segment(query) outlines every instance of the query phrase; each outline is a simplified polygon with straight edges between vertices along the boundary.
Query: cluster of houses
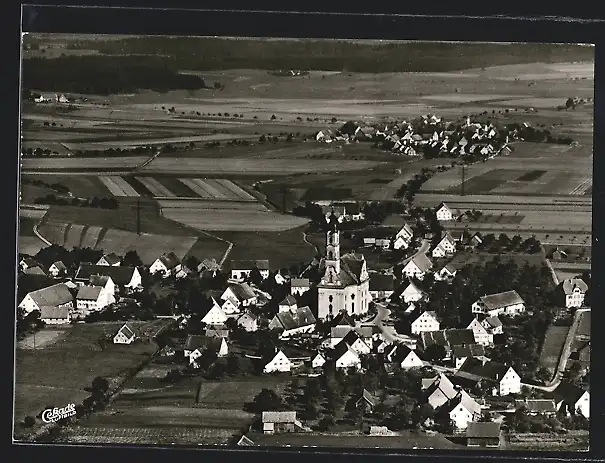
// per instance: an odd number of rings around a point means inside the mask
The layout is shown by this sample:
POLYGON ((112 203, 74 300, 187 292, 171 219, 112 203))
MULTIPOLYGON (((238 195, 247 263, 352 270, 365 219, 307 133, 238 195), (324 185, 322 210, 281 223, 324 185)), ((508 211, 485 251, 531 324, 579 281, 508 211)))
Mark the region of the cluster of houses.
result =
POLYGON ((323 129, 317 132, 315 136, 316 141, 324 143, 341 142, 347 143, 365 141, 377 142, 383 148, 396 153, 411 156, 421 155, 431 149, 436 154, 450 155, 480 154, 486 157, 492 157, 496 155, 503 149, 508 149, 507 144, 518 137, 517 132, 498 128, 490 123, 472 122, 468 116, 464 123, 446 122, 441 118, 434 115, 426 115, 410 122, 404 121, 381 126, 375 125, 362 125, 352 121, 347 121, 339 130, 323 129))
POLYGON ((34 102, 39 103, 52 103, 50 102, 66 104, 70 102, 69 98, 65 94, 57 95, 59 94, 45 95, 42 94, 34 96, 34 102))

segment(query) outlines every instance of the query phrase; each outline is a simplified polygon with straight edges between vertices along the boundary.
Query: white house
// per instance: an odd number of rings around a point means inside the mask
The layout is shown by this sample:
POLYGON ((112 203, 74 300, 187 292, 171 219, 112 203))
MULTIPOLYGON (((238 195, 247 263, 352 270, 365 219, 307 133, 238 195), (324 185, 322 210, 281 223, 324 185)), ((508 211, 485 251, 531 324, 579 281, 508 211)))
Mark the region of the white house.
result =
POLYGON ((23 257, 19 263, 19 267, 23 272, 27 269, 39 267, 37 268, 41 268, 41 264, 40 264, 32 258, 30 257, 23 257))
POLYGON ((444 232, 439 243, 437 245, 432 251, 432 256, 435 258, 441 258, 453 255, 456 250, 456 245, 455 241, 452 237, 449 232, 444 232))
POLYGON ((454 361, 455 369, 459 369, 466 361, 469 358, 475 358, 485 362, 490 361, 486 356, 485 346, 477 344, 470 344, 468 345, 460 345, 452 346, 452 351, 451 356, 454 361))
POLYGON ((425 311, 417 318, 412 322, 411 327, 411 334, 419 334, 424 332, 440 331, 440 323, 437 314, 433 311, 425 311))
POLYGON ((422 379, 422 387, 427 403, 435 409, 439 408, 449 401, 456 397, 459 394, 457 390, 449 379, 443 373, 439 373, 439 375, 433 378, 426 378, 422 379))
POLYGON ((312 360, 312 368, 321 368, 326 362, 326 360, 324 356, 320 353, 318 353, 312 360))
POLYGON ((230 272, 232 280, 243 281, 249 277, 253 269, 258 269, 261 276, 264 279, 268 278, 270 273, 269 260, 249 260, 245 261, 233 260, 230 263, 230 272))
POLYGON ((411 349, 405 345, 400 345, 397 349, 396 359, 397 363, 399 363, 401 368, 404 369, 418 368, 424 365, 423 361, 419 358, 415 351, 411 349))
POLYGON ((423 279, 426 274, 430 271, 433 265, 432 263, 426 255, 426 254, 421 253, 408 260, 404 261, 404 265, 401 273, 409 278, 415 277, 419 279, 423 279))
POLYGON ((442 202, 436 209, 435 213, 437 220, 442 221, 449 221, 454 220, 454 215, 452 211, 446 204, 442 202))
POLYGON ((42 306, 40 314, 40 320, 48 325, 67 324, 71 322, 70 312, 68 307, 56 307, 42 306))
MULTIPOLYGON (((414 233, 412 229, 409 224, 406 223, 397 233, 395 236, 395 241, 396 241, 400 238, 402 238, 409 246, 409 242, 413 239, 414 233)), ((395 249, 399 249, 399 248, 395 246, 394 245, 395 249)), ((407 248, 407 244, 405 247, 407 248)))
POLYGON ((172 275, 176 275, 181 269, 182 265, 179 259, 174 252, 170 252, 162 255, 157 259, 152 264, 149 269, 149 273, 152 274, 160 273, 165 278, 166 278, 172 275))
POLYGON ((503 325, 500 319, 496 316, 494 317, 488 317, 484 319, 481 323, 488 333, 492 335, 503 334, 503 325))
POLYGON ((18 307, 28 314, 35 310, 41 311, 41 307, 57 307, 59 308, 66 307, 73 310, 74 302, 74 298, 67 285, 63 283, 59 283, 48 287, 28 293, 21 302, 18 307))
POLYGON ((295 297, 291 295, 288 295, 279 303, 278 308, 278 312, 288 312, 292 310, 296 310, 297 308, 297 301, 295 297))
POLYGON ((119 266, 121 265, 121 261, 119 257, 114 253, 110 253, 105 255, 100 258, 96 265, 109 266, 119 266))
POLYGON ((113 344, 130 344, 135 341, 136 336, 133 330, 126 324, 124 324, 113 337, 113 344))
POLYGON ((213 297, 212 302, 213 304, 209 311, 205 314, 201 321, 207 325, 223 325, 227 321, 228 317, 213 297))
POLYGON ((316 320, 309 307, 307 305, 288 312, 281 312, 275 315, 275 317, 269 322, 269 329, 277 331, 280 333, 280 338, 288 338, 299 334, 312 332, 315 328, 316 320))
POLYGON ((521 389, 521 378, 512 367, 495 362, 471 357, 466 360, 455 373, 455 377, 464 378, 468 380, 487 383, 493 386, 492 394, 502 396, 520 393, 521 389))
POLYGON ((371 296, 373 300, 383 299, 387 299, 391 297, 394 292, 394 285, 395 283, 393 274, 385 274, 373 273, 370 274, 369 291, 371 296))
POLYGON ((185 357, 189 359, 190 364, 196 365, 196 360, 203 355, 204 352, 207 351, 219 358, 228 355, 228 345, 225 338, 219 337, 210 337, 199 335, 188 335, 183 352, 185 357))
POLYGON ((84 314, 86 314, 91 311, 96 311, 101 310, 111 303, 115 301, 113 294, 108 294, 102 286, 81 286, 78 290, 76 298, 76 308, 84 314))
POLYGON ((565 307, 570 308, 575 308, 582 307, 588 287, 586 283, 580 278, 565 279, 560 285, 558 289, 560 293, 564 296, 565 307))
POLYGON ((291 287, 290 294, 293 295, 301 295, 310 289, 310 283, 309 279, 305 278, 292 278, 290 282, 291 287))
POLYGON ((283 372, 287 372, 291 371, 292 363, 284 353, 280 350, 278 350, 273 358, 264 366, 263 371, 264 373, 283 372))
POLYGON ((89 280, 92 275, 109 276, 118 287, 120 287, 131 290, 136 290, 142 288, 142 282, 141 275, 136 267, 116 266, 93 265, 82 263, 78 269, 74 278, 75 282, 79 284, 79 285, 88 284, 89 280))
POLYGON ((439 270, 440 271, 435 272, 434 276, 435 280, 439 281, 443 281, 452 279, 456 274, 457 273, 457 269, 451 264, 446 264, 446 265, 439 270))
POLYGON ((590 418, 590 392, 566 381, 562 381, 553 393, 557 410, 568 415, 578 413, 588 419, 590 418))
POLYGON ((50 266, 48 271, 49 275, 53 277, 54 278, 58 278, 66 275, 67 271, 67 269, 65 265, 62 261, 56 261, 50 266))
POLYGON ((333 350, 333 357, 335 361, 335 367, 338 369, 346 369, 350 368, 361 369, 361 361, 356 351, 351 348, 348 344, 342 342, 333 350))
POLYGON ((228 298, 226 299, 220 299, 220 304, 219 304, 224 313, 229 315, 234 314, 240 313, 240 306, 238 302, 233 300, 233 299, 228 298))
POLYGON ((478 419, 481 415, 481 406, 464 391, 460 391, 456 397, 443 406, 443 413, 446 413, 453 422, 455 427, 459 430, 463 430, 467 428, 468 424, 478 419))
MULTIPOLYGON (((352 349, 360 355, 366 355, 370 354, 371 350, 371 346, 368 345, 354 330, 350 330, 340 343, 344 343, 348 345, 352 349)), ((338 348, 338 345, 335 347, 338 348)))
POLYGON ((484 346, 493 345, 493 334, 489 332, 477 318, 474 318, 471 322, 466 328, 472 330, 475 338, 476 343, 484 346))
POLYGON ((258 317, 254 314, 248 311, 247 311, 238 318, 237 323, 240 326, 245 330, 249 332, 254 332, 258 330, 258 317))
POLYGON ((257 296, 253 289, 246 283, 239 283, 237 284, 233 284, 228 286, 221 296, 221 299, 225 301, 230 299, 234 304, 238 309, 240 305, 244 307, 248 307, 257 303, 257 296))
POLYGON ((58 102, 61 103, 69 103, 69 99, 63 94, 61 94, 58 99, 58 102))
POLYGON ((410 282, 406 289, 402 292, 401 297, 405 303, 414 302, 418 301, 424 298, 425 293, 421 290, 412 282, 410 282))
POLYGON ((489 316, 496 316, 500 314, 515 315, 525 311, 525 303, 515 290, 484 296, 471 305, 472 314, 485 314, 489 316))

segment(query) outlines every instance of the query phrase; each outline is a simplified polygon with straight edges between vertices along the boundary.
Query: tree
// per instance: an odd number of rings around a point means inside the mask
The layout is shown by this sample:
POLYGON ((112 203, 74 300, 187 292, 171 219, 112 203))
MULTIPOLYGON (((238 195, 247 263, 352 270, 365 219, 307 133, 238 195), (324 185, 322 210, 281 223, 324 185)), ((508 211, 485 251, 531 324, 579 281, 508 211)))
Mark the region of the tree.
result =
POLYGON ((189 256, 185 259, 185 263, 184 261, 186 267, 192 270, 197 270, 198 266, 200 263, 199 259, 194 256, 189 256))
POLYGON ((239 356, 231 354, 227 358, 227 371, 229 375, 234 376, 238 374, 240 369, 240 360, 239 356))
POLYGON ((318 425, 318 429, 321 431, 329 431, 335 424, 334 416, 328 415, 319 420, 318 425))
POLYGON ((136 267, 142 267, 143 265, 142 261, 139 256, 137 252, 134 250, 133 250, 126 252, 126 253, 123 258, 122 263, 123 266, 136 267))
POLYGON ((432 344, 427 346, 424 352, 426 356, 430 361, 437 362, 441 361, 447 356, 447 352, 444 346, 437 344, 432 344))
POLYGON ((210 376, 214 379, 222 379, 227 371, 227 364, 224 359, 218 359, 212 366, 210 373, 210 376))
POLYGON ((255 267, 251 270, 248 280, 249 282, 256 286, 258 286, 262 283, 263 279, 259 269, 255 267))
POLYGON ((252 402, 252 403, 247 404, 247 407, 250 412, 256 413, 260 413, 264 411, 279 411, 283 406, 283 402, 281 397, 273 391, 274 390, 263 388, 260 393, 256 395, 252 402))
POLYGON ((23 423, 22 422, 23 427, 29 428, 34 426, 36 422, 36 419, 32 416, 29 415, 24 418, 23 423))
POLYGON ((307 382, 304 389, 304 394, 303 396, 305 400, 306 404, 317 403, 320 399, 322 394, 321 385, 319 379, 315 378, 310 378, 307 382))
POLYGON ((428 420, 433 418, 434 414, 434 409, 429 403, 425 403, 421 405, 414 408, 411 415, 413 426, 420 426, 424 424, 428 420))
POLYGON ((108 380, 102 377, 98 376, 93 379, 91 391, 93 395, 97 397, 102 396, 109 390, 109 385, 108 380))
POLYGON ((270 119, 271 120, 276 120, 277 119, 275 115, 272 115, 270 119))

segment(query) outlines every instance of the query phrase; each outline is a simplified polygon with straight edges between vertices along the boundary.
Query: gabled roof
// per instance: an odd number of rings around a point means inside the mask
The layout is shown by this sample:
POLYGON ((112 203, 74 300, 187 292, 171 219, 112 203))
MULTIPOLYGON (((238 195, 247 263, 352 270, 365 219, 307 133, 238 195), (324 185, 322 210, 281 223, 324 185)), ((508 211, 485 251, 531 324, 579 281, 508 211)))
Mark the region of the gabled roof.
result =
POLYGON ((69 318, 69 308, 67 307, 42 306, 40 309, 40 319, 44 320, 45 319, 59 319, 63 320, 69 318))
POLYGON ((310 280, 307 278, 294 278, 290 279, 291 287, 310 287, 310 280))
POLYGON ((291 307, 297 305, 297 301, 296 298, 291 295, 287 295, 279 304, 281 306, 286 306, 291 307))
POLYGON ((502 326, 502 323, 500 319, 496 316, 492 317, 488 317, 484 319, 484 322, 490 326, 490 327, 495 328, 502 326))
POLYGON ((268 260, 230 260, 230 270, 251 270, 255 268, 261 270, 268 270, 270 269, 268 260))
POLYGON ((516 409, 526 408, 529 412, 540 413, 556 413, 556 407, 555 403, 553 399, 526 399, 515 399, 515 405, 516 409))
POLYGON ((377 401, 376 397, 372 394, 366 389, 364 388, 357 402, 361 401, 359 400, 364 400, 372 406, 374 406, 375 405, 377 401))
POLYGON ((30 292, 29 295, 39 307, 46 306, 58 306, 73 302, 73 296, 68 287, 63 283, 59 283, 36 291, 30 292))
POLYGON ((56 270, 63 271, 67 270, 67 269, 65 265, 62 261, 55 261, 51 266, 51 267, 53 266, 58 269, 56 270))
POLYGON ((101 292, 103 288, 99 286, 81 286, 78 291, 76 298, 79 300, 88 300, 97 301, 101 292))
POLYGON ((225 328, 226 329, 216 328, 206 328, 205 332, 205 336, 209 338, 215 338, 219 339, 224 338, 228 338, 229 336, 229 330, 225 328))
POLYGON ((262 423, 292 423, 296 421, 296 411, 262 411, 262 423))
POLYGON ((450 243, 451 245, 455 245, 456 242, 455 241, 451 234, 447 231, 444 231, 441 236, 440 244, 445 241, 450 243))
POLYGON ((316 320, 308 306, 304 306, 288 312, 279 313, 275 316, 285 331, 286 330, 291 330, 315 324, 316 320))
POLYGON ((346 312, 341 312, 334 318, 330 324, 332 326, 349 326, 353 327, 355 326, 355 322, 351 320, 351 319, 346 312))
POLYGON ((249 311, 245 311, 238 319, 238 321, 240 321, 245 318, 250 319, 248 320, 254 321, 258 320, 259 316, 249 311))
POLYGON ((469 422, 466 431, 466 436, 472 438, 499 438, 501 430, 501 423, 495 422, 469 422))
POLYGON ((486 353, 484 345, 474 344, 468 345, 457 345, 452 347, 452 355, 457 358, 474 357, 480 357, 485 356, 486 353))
POLYGON ((446 203, 442 202, 437 206, 436 211, 438 211, 442 209, 446 209, 447 210, 451 213, 452 211, 446 203))
POLYGON ((455 374, 457 376, 470 378, 474 377, 488 380, 496 382, 499 382, 511 367, 497 362, 490 361, 483 364, 483 362, 473 357, 469 357, 455 374))
POLYGON ((336 326, 331 328, 330 333, 330 337, 333 339, 341 339, 345 338, 346 335, 353 330, 353 326, 336 326))
POLYGON ((220 270, 220 266, 216 261, 216 259, 212 258, 214 259, 203 259, 201 263, 198 266, 198 271, 205 270, 203 269, 210 270, 220 270))
POLYGON ((123 334, 129 339, 135 336, 135 334, 133 330, 126 324, 124 324, 118 331, 116 334, 122 333, 123 334))
POLYGON ((421 317, 430 317, 439 322, 440 320, 440 319, 435 311, 425 311, 421 313, 414 321, 418 320, 421 317))
POLYGON ((575 405, 582 396, 586 391, 586 390, 567 381, 561 381, 557 388, 553 391, 554 395, 558 400, 562 400, 566 403, 575 405))
POLYGON ((561 284, 561 288, 566 295, 572 294, 575 289, 579 289, 581 293, 586 293, 588 287, 586 283, 582 279, 578 278, 574 278, 572 279, 568 279, 564 280, 561 284))
POLYGON ((406 288, 405 287, 404 292, 410 289, 415 292, 420 294, 424 294, 424 293, 420 288, 419 290, 418 286, 411 281, 410 281, 406 288))
POLYGON ((517 304, 524 303, 523 299, 519 295, 515 290, 514 290, 504 292, 488 295, 481 297, 480 299, 488 310, 494 310, 499 309, 513 305, 517 304))
POLYGON ((166 269, 170 270, 175 268, 179 265, 181 264, 180 260, 173 251, 169 253, 167 253, 160 256, 159 259, 165 267, 166 269))
POLYGON ((394 276, 389 274, 382 274, 374 273, 370 275, 369 288, 370 291, 394 291, 394 276))
POLYGON ((341 342, 344 342, 351 346, 356 342, 361 339, 359 335, 353 330, 350 330, 344 337, 341 342))
POLYGON ((106 254, 102 256, 102 260, 103 259, 110 265, 114 265, 121 262, 121 259, 116 254, 112 252, 113 253, 106 254))
POLYGON ((252 299, 257 296, 252 289, 247 283, 238 283, 240 284, 235 284, 228 286, 240 302, 246 301, 252 299))
POLYGON ((22 263, 26 266, 31 268, 32 267, 41 267, 41 264, 31 257, 25 257, 21 259, 20 263, 22 263))
POLYGON ((421 337, 425 348, 430 345, 434 344, 438 344, 451 349, 453 346, 460 345, 475 344, 475 340, 473 331, 469 329, 446 329, 446 330, 426 332, 421 332, 421 337))
POLYGON ((193 351, 197 349, 202 350, 208 350, 216 352, 219 350, 223 342, 223 338, 219 337, 211 337, 199 335, 189 335, 185 343, 185 349, 188 350, 193 351))
POLYGON ((82 263, 76 273, 75 279, 81 281, 85 281, 89 280, 90 276, 93 275, 110 276, 116 285, 122 286, 128 284, 131 280, 136 269, 135 267, 121 266, 105 266, 82 263))
POLYGON ((432 267, 432 263, 425 253, 421 253, 411 258, 404 261, 404 267, 408 265, 411 261, 423 272, 428 272, 432 267))
POLYGON ((332 351, 328 354, 332 359, 337 360, 339 359, 348 352, 351 353, 359 360, 359 356, 357 352, 350 347, 343 339, 342 341, 338 343, 332 351))
POLYGON ((45 276, 46 276, 46 274, 42 268, 38 266, 34 267, 29 267, 22 271, 26 275, 45 276))

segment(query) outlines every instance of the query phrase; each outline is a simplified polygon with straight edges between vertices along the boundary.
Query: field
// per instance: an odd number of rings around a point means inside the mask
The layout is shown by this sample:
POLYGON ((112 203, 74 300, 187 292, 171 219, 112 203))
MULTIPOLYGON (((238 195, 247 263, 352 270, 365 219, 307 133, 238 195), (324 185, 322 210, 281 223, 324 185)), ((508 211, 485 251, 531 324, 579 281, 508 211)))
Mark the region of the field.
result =
POLYGON ((581 318, 576 335, 579 336, 586 336, 590 337, 591 333, 591 311, 587 311, 582 313, 581 318))
MULTIPOLYGON (((79 403, 90 394, 85 390, 96 376, 102 376, 112 381, 124 374, 126 370, 140 363, 150 356, 156 348, 153 344, 141 343, 121 346, 111 344, 102 352, 97 342, 101 335, 115 333, 122 323, 116 323, 78 324, 71 326, 69 333, 55 343, 39 349, 17 349, 16 356, 15 383, 15 421, 19 421, 29 414, 34 416, 48 405, 61 407, 71 402, 79 403)), ((144 322, 132 322, 133 328, 143 329, 144 322)))
MULTIPOLYGON (((475 253, 458 252, 449 262, 457 268, 461 268, 467 265, 484 265, 488 262, 492 261, 496 255, 481 252, 475 253)), ((501 261, 505 262, 511 260, 521 267, 527 263, 534 266, 540 266, 545 263, 543 256, 536 254, 534 255, 513 253, 499 256, 501 261)))
POLYGON ((268 259, 271 270, 276 270, 294 265, 309 263, 316 255, 315 249, 311 244, 304 242, 304 227, 278 232, 214 232, 215 235, 235 244, 227 260, 245 260, 268 259))
POLYGON ((25 174, 32 173, 36 173, 39 171, 59 172, 72 170, 85 172, 88 171, 101 171, 130 170, 144 163, 149 158, 144 156, 132 156, 130 157, 74 157, 40 158, 22 158, 21 163, 21 172, 25 174))
POLYGON ((548 369, 553 373, 557 365, 569 330, 569 326, 549 326, 549 327, 546 333, 539 360, 540 365, 548 369))
POLYGON ((270 388, 279 394, 283 392, 289 377, 250 377, 237 380, 227 380, 219 382, 209 382, 200 378, 186 378, 173 385, 168 385, 160 380, 174 365, 159 364, 153 361, 126 383, 124 388, 106 409, 79 422, 65 433, 62 440, 69 442, 102 443, 179 444, 227 444, 234 437, 244 432, 254 419, 254 415, 243 410, 245 403, 250 402, 264 388, 270 388))

